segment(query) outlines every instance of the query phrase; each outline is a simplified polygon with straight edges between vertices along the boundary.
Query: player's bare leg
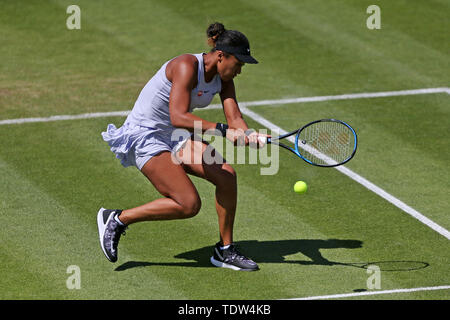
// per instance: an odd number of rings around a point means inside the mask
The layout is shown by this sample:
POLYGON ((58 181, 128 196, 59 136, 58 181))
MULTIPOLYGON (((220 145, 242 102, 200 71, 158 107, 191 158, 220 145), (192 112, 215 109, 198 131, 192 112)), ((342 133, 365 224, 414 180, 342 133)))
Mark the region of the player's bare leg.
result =
POLYGON ((189 140, 186 144, 184 148, 177 153, 177 159, 181 162, 183 167, 186 172, 210 181, 216 187, 215 194, 215 205, 218 216, 219 230, 222 245, 230 245, 233 241, 233 232, 236 209, 237 201, 237 182, 236 173, 232 167, 209 145, 201 141, 189 140), (204 162, 205 155, 214 157, 218 162, 209 164, 211 161, 204 162))
POLYGON ((175 163, 170 152, 162 152, 148 161, 143 167, 141 171, 164 197, 164 198, 157 199, 137 207, 125 210, 120 214, 120 220, 127 225, 141 221, 182 219, 193 217, 199 212, 201 205, 201 200, 195 187, 180 164, 175 163))
POLYGON ((257 264, 240 253, 233 242, 233 232, 237 200, 237 182, 236 173, 232 167, 209 145, 201 141, 190 140, 186 144, 184 148, 177 153, 178 160, 182 162, 184 169, 189 173, 208 180, 216 186, 216 209, 218 216, 220 238, 220 242, 216 243, 213 254, 211 258, 211 263, 218 267, 230 268, 236 270, 254 271, 259 269, 257 264), (205 157, 209 157, 209 161, 205 161, 205 157), (212 163, 211 158, 217 159, 212 163))

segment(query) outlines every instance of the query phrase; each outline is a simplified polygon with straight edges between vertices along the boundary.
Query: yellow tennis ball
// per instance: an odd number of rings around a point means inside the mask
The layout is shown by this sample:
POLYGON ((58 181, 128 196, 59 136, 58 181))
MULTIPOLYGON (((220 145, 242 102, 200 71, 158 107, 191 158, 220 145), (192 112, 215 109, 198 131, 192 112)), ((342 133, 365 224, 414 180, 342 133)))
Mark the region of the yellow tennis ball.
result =
POLYGON ((297 193, 301 194, 306 192, 307 190, 307 184, 305 182, 301 181, 297 181, 294 185, 294 191, 297 193))

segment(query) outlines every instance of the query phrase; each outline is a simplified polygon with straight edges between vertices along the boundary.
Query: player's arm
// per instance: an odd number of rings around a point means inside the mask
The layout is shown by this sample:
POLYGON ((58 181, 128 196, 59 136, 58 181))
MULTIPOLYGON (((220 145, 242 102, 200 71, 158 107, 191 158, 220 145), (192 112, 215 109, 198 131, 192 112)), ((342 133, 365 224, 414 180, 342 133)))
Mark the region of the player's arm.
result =
POLYGON ((249 129, 247 124, 243 118, 238 105, 236 97, 235 88, 233 80, 231 80, 226 82, 222 81, 222 88, 220 96, 228 126, 232 129, 241 129, 245 131, 249 129))
POLYGON ((210 122, 199 117, 189 112, 190 100, 190 96, 191 92, 194 87, 197 77, 197 71, 196 58, 192 56, 186 55, 177 58, 168 65, 166 70, 168 79, 172 82, 172 86, 169 101, 169 110, 171 123, 174 127, 183 128, 193 132, 195 122, 201 122, 202 130, 215 129, 217 123, 210 122))
MULTIPOLYGON (((242 133, 246 133, 245 138, 245 144, 257 144, 260 146, 264 145, 264 143, 258 140, 258 136, 262 135, 255 132, 250 133, 249 128, 242 115, 237 102, 235 88, 233 80, 231 80, 226 82, 222 81, 222 89, 220 95, 223 107, 224 112, 227 122, 229 126, 234 132, 229 138, 227 134, 227 136, 229 139, 236 142, 236 140, 241 138, 242 133)), ((266 134, 261 136, 267 136, 266 134)))

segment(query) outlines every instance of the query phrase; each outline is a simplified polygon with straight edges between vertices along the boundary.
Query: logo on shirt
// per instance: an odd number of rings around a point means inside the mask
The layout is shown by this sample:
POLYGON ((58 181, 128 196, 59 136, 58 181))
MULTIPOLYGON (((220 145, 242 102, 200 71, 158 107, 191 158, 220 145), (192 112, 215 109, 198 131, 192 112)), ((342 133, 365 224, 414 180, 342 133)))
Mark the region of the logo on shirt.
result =
POLYGON ((198 91, 197 96, 202 96, 205 92, 205 94, 209 92, 209 90, 205 90, 207 91, 198 91))

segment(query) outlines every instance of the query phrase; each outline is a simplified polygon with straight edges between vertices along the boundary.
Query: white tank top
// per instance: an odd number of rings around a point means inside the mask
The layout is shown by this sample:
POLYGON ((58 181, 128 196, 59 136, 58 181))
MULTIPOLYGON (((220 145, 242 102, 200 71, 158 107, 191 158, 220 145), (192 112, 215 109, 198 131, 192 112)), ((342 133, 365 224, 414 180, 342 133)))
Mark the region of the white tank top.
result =
MULTIPOLYGON (((166 66, 172 60, 168 60, 147 83, 142 90, 131 112, 128 116, 125 122, 156 129, 156 131, 165 131, 168 135, 175 129, 172 125, 170 120, 169 105, 169 100, 172 84, 166 77, 166 66)), ((194 54, 198 61, 198 85, 191 91, 190 106, 190 113, 195 108, 202 108, 208 106, 212 100, 215 94, 221 91, 221 79, 218 73, 210 82, 205 82, 204 72, 203 53, 194 54)))

